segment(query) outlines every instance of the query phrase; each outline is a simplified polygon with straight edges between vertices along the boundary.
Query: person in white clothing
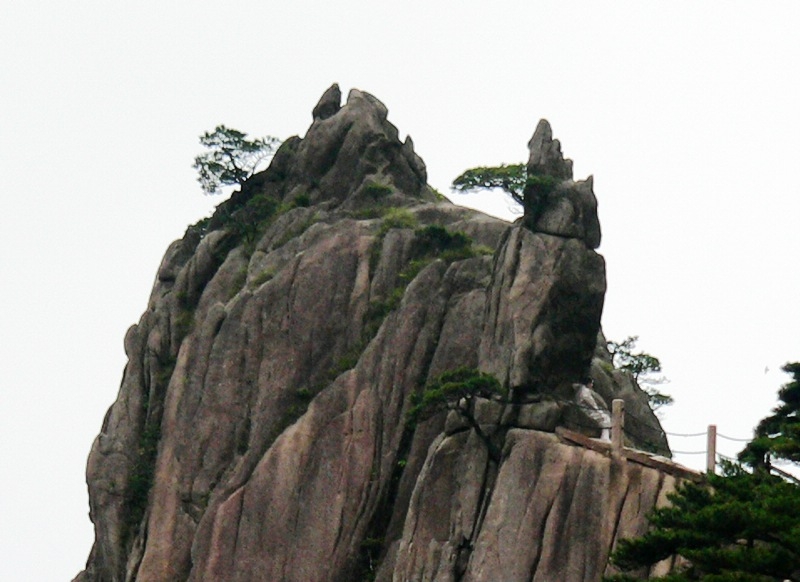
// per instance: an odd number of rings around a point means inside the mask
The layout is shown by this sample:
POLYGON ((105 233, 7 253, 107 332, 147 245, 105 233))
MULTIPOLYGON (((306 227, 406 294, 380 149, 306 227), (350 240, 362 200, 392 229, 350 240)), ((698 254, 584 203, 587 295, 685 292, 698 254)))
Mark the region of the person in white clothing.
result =
POLYGON ((576 388, 575 397, 576 402, 587 416, 596 422, 601 430, 601 439, 610 443, 610 437, 611 417, 607 406, 604 400, 598 393, 593 390, 594 381, 591 377, 587 377, 581 383, 572 385, 576 388))

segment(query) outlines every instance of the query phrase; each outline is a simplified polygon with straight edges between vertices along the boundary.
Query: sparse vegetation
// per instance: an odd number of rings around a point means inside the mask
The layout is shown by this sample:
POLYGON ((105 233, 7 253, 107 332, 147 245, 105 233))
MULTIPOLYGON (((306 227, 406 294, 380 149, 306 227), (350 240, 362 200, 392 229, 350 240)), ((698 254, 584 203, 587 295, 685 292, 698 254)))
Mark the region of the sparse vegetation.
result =
POLYGON ((629 336, 624 341, 619 343, 612 341, 607 341, 607 348, 612 357, 613 367, 631 374, 637 383, 647 395, 650 406, 654 411, 664 406, 670 405, 675 401, 672 397, 659 391, 657 386, 669 381, 663 376, 654 376, 662 371, 659 359, 645 352, 634 352, 638 336, 629 336))
POLYGON ((522 206, 529 221, 535 221, 549 195, 555 190, 559 183, 557 179, 545 174, 528 175, 526 164, 515 164, 507 165, 503 164, 499 166, 487 167, 478 167, 467 170, 453 180, 452 187, 457 192, 466 192, 484 189, 488 190, 499 189, 509 195, 513 201, 522 206))
POLYGON ((378 235, 384 235, 389 230, 393 228, 406 229, 412 229, 418 227, 418 221, 416 217, 412 212, 405 208, 399 207, 395 207, 387 209, 383 214, 383 221, 378 235))
POLYGON ((309 216, 304 220, 296 224, 285 232, 284 236, 274 243, 273 248, 277 248, 281 247, 290 241, 300 236, 319 220, 317 213, 309 216))
POLYGON ((184 307, 179 312, 173 323, 173 326, 176 337, 180 339, 184 338, 190 332, 194 325, 194 310, 186 307, 184 307))
POLYGON ((310 197, 307 193, 301 193, 296 195, 292 201, 292 205, 295 207, 306 207, 310 206, 311 202, 310 197))
POLYGON ((160 423, 151 420, 145 424, 141 432, 135 455, 135 459, 128 483, 125 500, 126 510, 126 541, 130 541, 134 536, 145 514, 150 490, 153 484, 158 443, 160 439, 160 423))
MULTIPOLYGON (((403 270, 398 274, 398 284, 385 299, 372 301, 366 314, 365 335, 371 339, 377 332, 385 317, 399 306, 405 293, 406 288, 424 268, 438 258, 448 263, 482 254, 473 245, 472 239, 463 232, 453 232, 437 224, 415 229, 415 237, 411 244, 410 259, 403 270)), ((380 259, 380 253, 385 235, 392 228, 407 228, 416 223, 416 218, 409 212, 397 208, 398 212, 388 214, 370 251, 370 269, 374 270, 380 259), (387 224, 404 225, 386 227, 387 224)))
POLYGON ((193 166, 198 172, 198 179, 204 192, 208 194, 218 194, 225 186, 242 185, 253 174, 260 163, 273 155, 280 143, 277 138, 269 136, 252 140, 247 139, 247 134, 219 124, 212 132, 206 132, 200 138, 201 145, 209 150, 195 158, 193 166))
POLYGON ((302 387, 297 390, 296 394, 298 398, 305 401, 309 401, 313 398, 314 394, 311 390, 306 387, 302 387))
POLYGON ((439 202, 444 202, 449 201, 447 197, 438 190, 436 188, 430 187, 429 188, 430 190, 439 202))
POLYGON ((251 254, 256 244, 267 228, 281 212, 282 208, 278 201, 263 194, 256 194, 243 207, 227 216, 223 222, 224 228, 232 234, 235 241, 244 243, 246 251, 251 254))
POLYGON ((415 230, 415 237, 410 251, 412 258, 416 259, 429 257, 433 258, 438 256, 447 262, 475 256, 472 247, 472 239, 464 233, 459 231, 453 232, 440 225, 430 225, 415 230))
POLYGON ((193 224, 188 227, 184 236, 188 236, 193 235, 198 237, 198 239, 202 239, 206 235, 208 231, 208 227, 212 217, 206 217, 199 220, 193 224))
POLYGON ((236 273, 231 283, 228 293, 228 300, 233 299, 244 287, 247 279, 248 269, 247 264, 243 264, 236 273))
POLYGON ((258 274, 252 281, 252 287, 259 287, 265 283, 273 279, 276 273, 275 269, 265 269, 258 274))
POLYGON ((365 185, 364 190, 365 194, 373 200, 376 201, 380 200, 392 194, 393 190, 391 187, 381 183, 375 182, 371 182, 365 185))
POLYGON ((462 367, 443 374, 427 385, 421 393, 416 393, 412 398, 412 405, 408 413, 408 422, 413 426, 425 419, 445 410, 454 410, 460 414, 487 446, 492 459, 498 462, 500 458, 500 450, 482 430, 474 415, 475 398, 482 398, 506 401, 508 396, 497 379, 476 369, 462 367))

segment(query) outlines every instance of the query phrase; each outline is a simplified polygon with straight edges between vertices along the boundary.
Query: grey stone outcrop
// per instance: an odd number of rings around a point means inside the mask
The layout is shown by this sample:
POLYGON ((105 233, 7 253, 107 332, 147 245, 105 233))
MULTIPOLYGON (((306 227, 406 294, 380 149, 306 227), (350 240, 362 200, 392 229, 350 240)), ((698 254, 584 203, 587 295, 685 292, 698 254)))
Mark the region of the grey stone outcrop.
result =
POLYGON ((547 120, 541 119, 538 123, 533 135, 528 143, 529 157, 527 168, 529 175, 547 175, 559 180, 573 180, 573 161, 563 157, 560 141, 553 138, 551 126, 547 120))
POLYGON ((506 436, 503 463, 496 468, 487 457, 485 447, 473 433, 465 432, 440 437, 434 442, 411 499, 404 530, 393 551, 394 561, 383 564, 377 580, 381 582, 465 580, 471 582, 548 582, 556 580, 574 582, 599 582, 603 576, 615 572, 606 564, 609 553, 619 539, 641 535, 648 528, 642 514, 663 503, 678 483, 674 477, 644 466, 619 464, 596 452, 562 444, 553 434, 512 428, 506 436))
MULTIPOLYGON (((591 580, 620 533, 645 527, 644 514, 670 485, 645 471, 621 473, 600 455, 560 444, 548 433, 565 420, 559 389, 599 361, 595 356, 605 284, 604 261, 593 249, 587 230, 565 235, 576 222, 557 220, 559 234, 513 225, 438 200, 426 183, 425 167, 409 138, 401 142, 383 104, 370 94, 353 89, 342 107, 337 85, 321 98, 306 136, 287 139, 266 171, 255 176, 219 208, 207 226, 193 226, 164 256, 146 311, 124 338, 128 359, 117 399, 109 410, 89 456, 87 475, 95 542, 79 582, 232 581, 340 582, 377 574, 379 580, 591 580), (462 365, 494 374, 522 402, 486 401, 475 404, 479 422, 502 456, 490 460, 486 443, 468 426, 440 414, 413 426, 407 419, 414 397, 429 380, 462 365), (495 253, 414 263, 415 222, 462 232, 495 253), (266 198, 283 205, 285 211, 264 226, 251 216, 254 204, 266 198), (382 216, 389 208, 404 208, 406 224, 389 228, 382 216), (580 571, 552 574, 572 558, 581 560, 580 571), (612 532, 604 520, 618 519, 621 526, 612 532), (556 544, 559 530, 574 533, 556 544), (603 535, 588 539, 595 525, 603 535)), ((542 166, 566 172, 559 148, 544 133, 536 146, 542 166)), ((625 401, 646 407, 646 396, 631 385, 624 388, 625 401)), ((607 399, 618 391, 620 379, 611 374, 600 383, 607 399)))
POLYGON ((541 119, 529 143, 530 156, 527 166, 527 175, 535 179, 548 178, 552 184, 544 185, 529 182, 524 189, 524 223, 531 231, 580 240, 590 249, 597 249, 601 241, 601 232, 597 212, 597 201, 593 191, 593 180, 592 176, 582 181, 573 181, 572 161, 563 157, 560 142, 552 137, 552 132, 549 123, 541 119))
POLYGON ((334 83, 322 96, 312 112, 312 116, 315 121, 327 119, 339 111, 341 107, 341 92, 337 83, 334 83))

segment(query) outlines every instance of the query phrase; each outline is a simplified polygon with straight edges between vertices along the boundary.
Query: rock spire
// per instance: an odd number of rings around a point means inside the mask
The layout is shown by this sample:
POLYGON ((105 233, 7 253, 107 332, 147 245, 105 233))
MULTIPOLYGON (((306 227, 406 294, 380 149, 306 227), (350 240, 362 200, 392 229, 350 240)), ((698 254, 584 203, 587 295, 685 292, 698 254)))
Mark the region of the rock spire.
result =
POLYGON ((541 119, 528 145, 530 153, 527 169, 528 180, 524 190, 524 223, 532 231, 581 240, 590 249, 597 249, 602 241, 599 220, 597 214, 597 201, 593 191, 593 180, 591 176, 585 180, 577 182, 573 181, 572 161, 563 157, 559 140, 553 139, 550 125, 547 120, 541 119))

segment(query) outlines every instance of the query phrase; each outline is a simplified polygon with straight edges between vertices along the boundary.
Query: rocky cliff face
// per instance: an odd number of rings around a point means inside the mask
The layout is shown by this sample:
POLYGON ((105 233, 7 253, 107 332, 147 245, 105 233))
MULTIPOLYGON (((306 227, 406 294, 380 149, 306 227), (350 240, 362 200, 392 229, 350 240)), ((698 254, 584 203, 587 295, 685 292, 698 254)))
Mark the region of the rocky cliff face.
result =
POLYGON ((343 106, 336 85, 322 95, 306 137, 286 140, 269 167, 167 250, 145 313, 124 338, 128 361, 116 402, 110 407, 88 459, 87 476, 96 539, 80 582, 164 581, 527 580, 598 580, 615 539, 646 527, 643 516, 675 481, 652 469, 623 466, 600 453, 564 444, 552 432, 559 425, 599 432, 570 401, 570 385, 592 369, 604 398, 622 397, 645 427, 629 426, 629 443, 666 453, 665 437, 636 384, 613 369, 598 337, 605 285, 604 260, 595 251, 601 239, 591 179, 577 183, 545 121, 532 138, 529 172, 552 177, 555 187, 531 215, 513 225, 449 203, 427 186, 425 166, 408 138, 401 142, 382 102, 354 89, 343 106), (421 423, 408 422, 412 400, 432 378, 463 365, 492 374, 507 389, 511 400, 477 399, 474 415, 502 455, 491 459, 485 442, 456 413, 435 415, 421 423))

